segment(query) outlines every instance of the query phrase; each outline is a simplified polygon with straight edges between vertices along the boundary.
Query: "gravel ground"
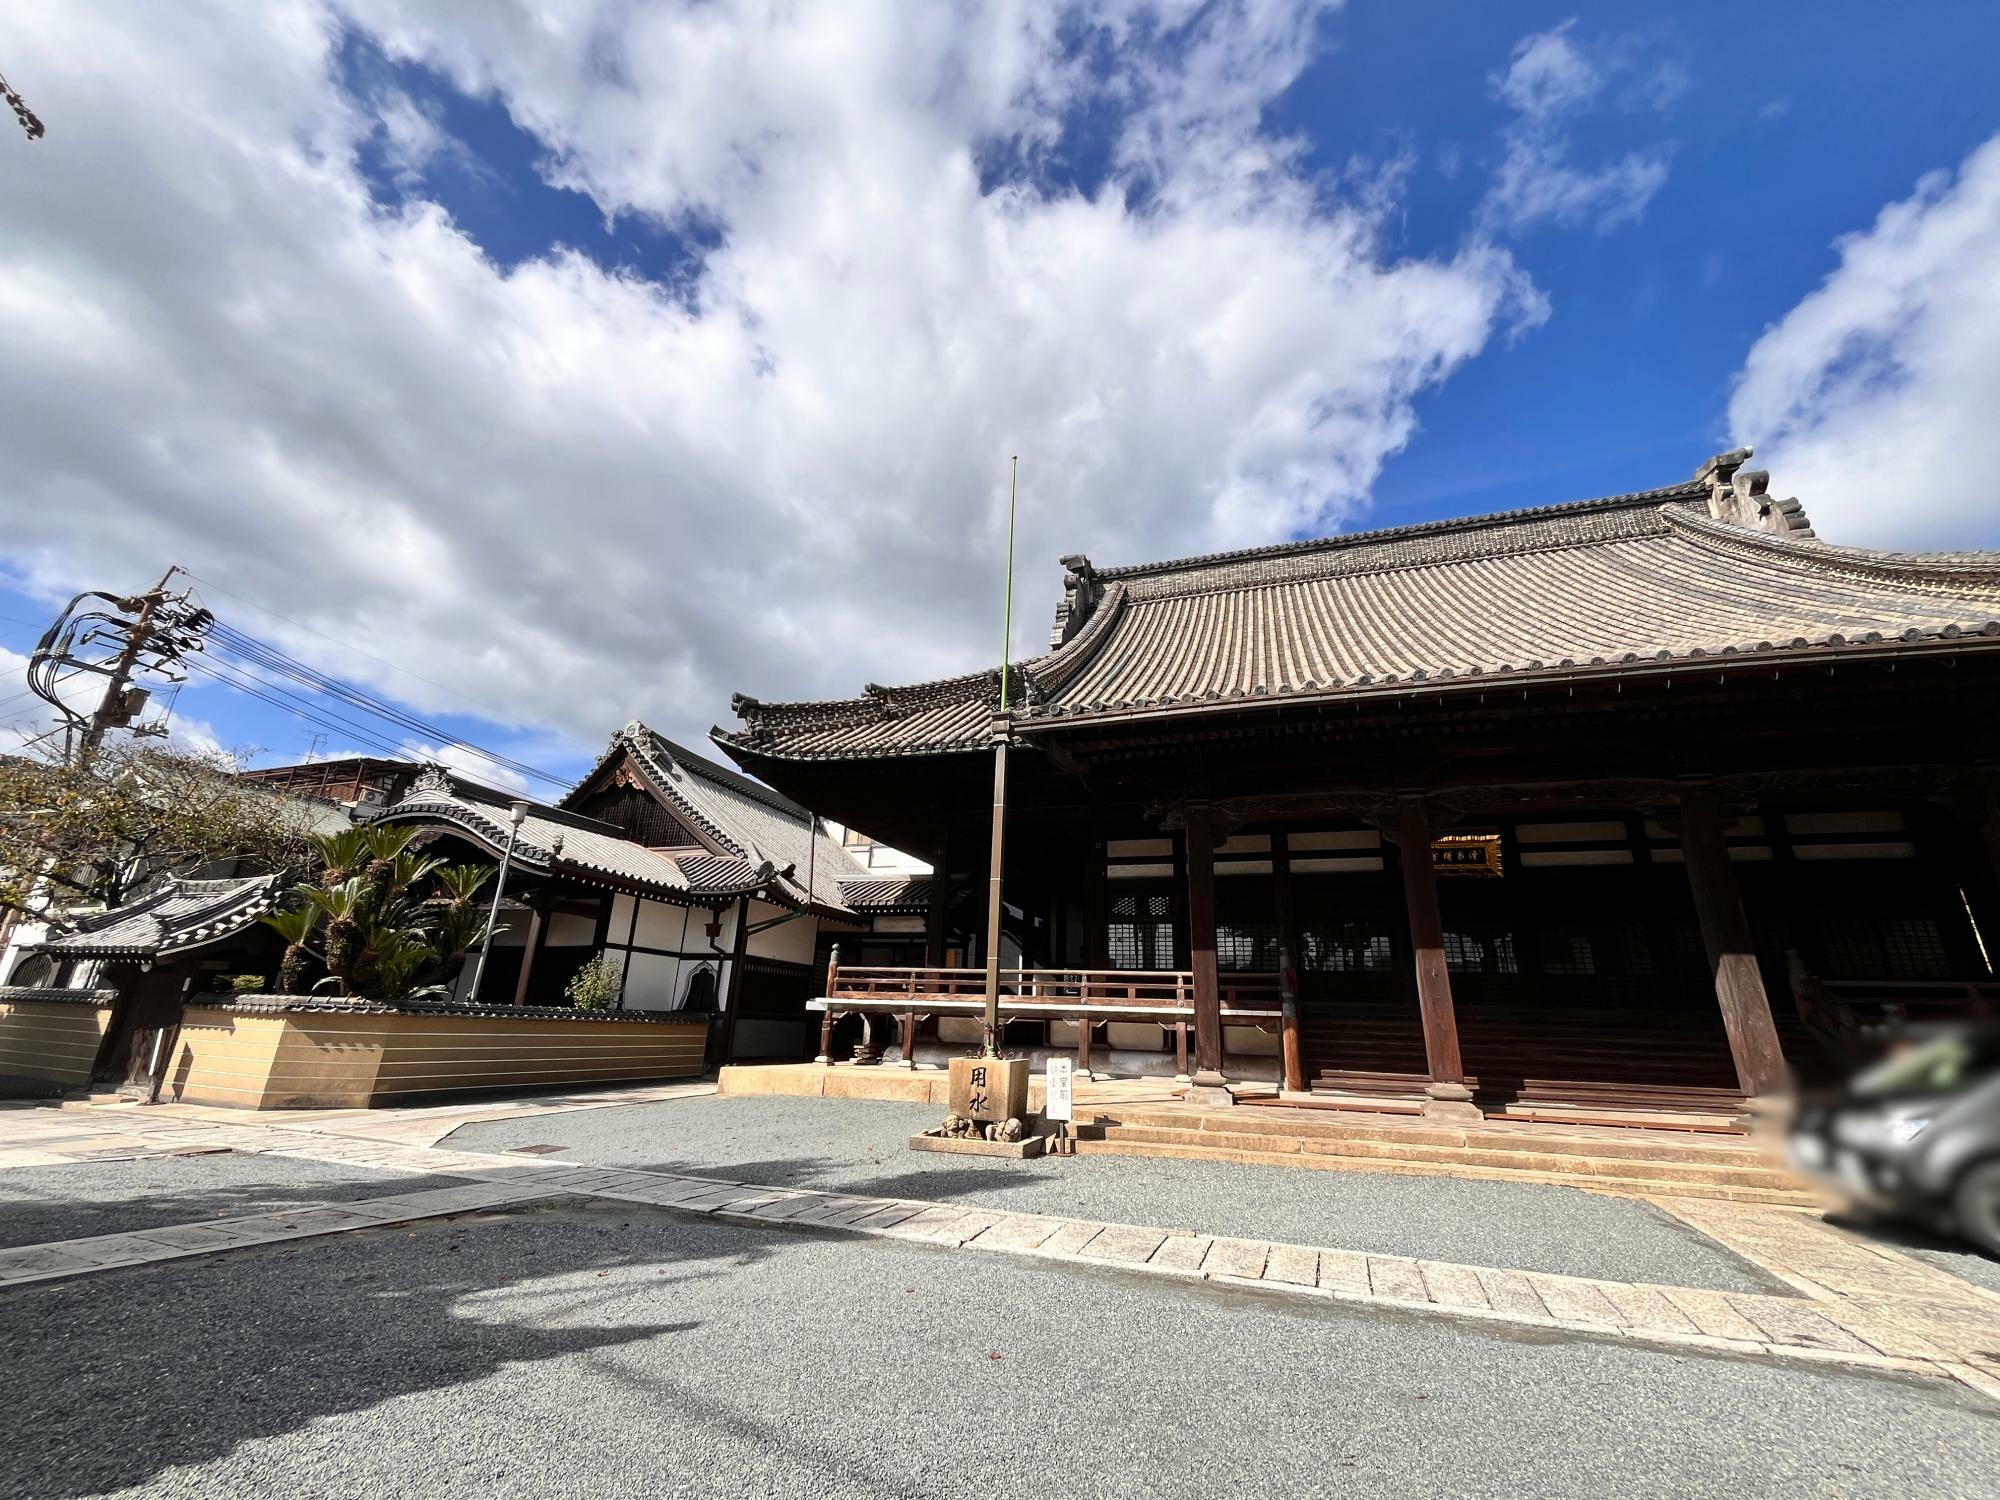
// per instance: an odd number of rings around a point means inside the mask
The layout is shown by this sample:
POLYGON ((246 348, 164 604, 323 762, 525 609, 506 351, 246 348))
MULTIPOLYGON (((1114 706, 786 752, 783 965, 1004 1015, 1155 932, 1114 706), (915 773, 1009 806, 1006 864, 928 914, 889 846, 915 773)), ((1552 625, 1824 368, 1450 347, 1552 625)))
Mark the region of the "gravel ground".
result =
POLYGON ((1751 1292, 1789 1289, 1651 1205, 1562 1187, 1161 1159, 1096 1156, 1009 1161, 910 1152, 909 1134, 937 1122, 931 1105, 774 1097, 688 1099, 462 1127, 448 1139, 453 1148, 498 1152, 530 1144, 559 1144, 572 1159, 730 1177, 736 1180, 945 1201, 1562 1274, 1751 1292))
POLYGON ((1491 1325, 1351 1307, 804 1231, 772 1232, 624 1206, 567 1204, 183 1262, 0 1294, 0 1492, 17 1500, 97 1494, 509 1500, 513 1497, 802 1496, 1127 1496, 1338 1493, 1349 1497, 1730 1497, 1986 1497, 2000 1465, 2000 1420, 1972 1393, 1940 1381, 1506 1333, 1491 1325))
POLYGON ((11 1247, 103 1234, 121 1233, 203 1220, 293 1209, 320 1202, 348 1201, 461 1184, 463 1180, 257 1154, 222 1153, 18 1168, 0 1174, 0 1246, 11 1247))

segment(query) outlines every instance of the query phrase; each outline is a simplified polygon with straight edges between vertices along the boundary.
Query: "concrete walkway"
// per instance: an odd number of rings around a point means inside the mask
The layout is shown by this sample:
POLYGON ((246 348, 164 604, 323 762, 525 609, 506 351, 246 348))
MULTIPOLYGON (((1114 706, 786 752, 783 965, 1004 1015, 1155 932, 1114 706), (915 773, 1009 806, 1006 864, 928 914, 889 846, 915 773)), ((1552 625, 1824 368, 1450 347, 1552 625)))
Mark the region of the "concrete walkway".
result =
POLYGON ((1655 1198, 1660 1207, 1797 1289, 1797 1296, 1759 1295, 1565 1276, 905 1199, 750 1185, 718 1177, 588 1166, 549 1157, 515 1158, 447 1149, 427 1143, 468 1120, 675 1097, 680 1086, 453 1111, 362 1112, 314 1119, 214 1119, 182 1107, 0 1109, 0 1167, 226 1149, 465 1179, 465 1186, 0 1250, 0 1288, 428 1218, 523 1207, 561 1197, 599 1198, 723 1218, 780 1232, 808 1228, 923 1243, 957 1251, 1014 1255, 1171 1281, 1203 1280, 1296 1298, 1372 1304, 1521 1326, 1786 1360, 1821 1360, 1949 1378, 2000 1402, 2000 1295, 1889 1249, 1856 1239, 1801 1211, 1705 1200, 1655 1198))

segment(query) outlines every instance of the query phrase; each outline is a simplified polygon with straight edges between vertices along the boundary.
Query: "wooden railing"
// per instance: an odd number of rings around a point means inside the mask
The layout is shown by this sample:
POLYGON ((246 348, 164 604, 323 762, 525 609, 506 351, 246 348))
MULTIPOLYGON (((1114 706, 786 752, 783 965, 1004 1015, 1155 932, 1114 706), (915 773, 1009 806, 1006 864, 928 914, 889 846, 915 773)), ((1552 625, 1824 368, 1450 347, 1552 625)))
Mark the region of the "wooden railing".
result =
MULTIPOLYGON (((1113 1021, 1151 1022, 1174 1032, 1179 1072, 1186 1073, 1187 1030, 1194 1016, 1193 972, 1054 968, 1006 968, 998 971, 1002 1026, 1011 1021, 1069 1021, 1077 1023, 1079 1065, 1087 1077, 1094 1027, 1113 1021)), ((827 971, 824 995, 808 1007, 823 1013, 820 1061, 828 1061, 834 1023, 844 1015, 859 1015, 864 1029, 855 1058, 864 1061, 876 1055, 869 1018, 886 1014, 900 1017, 903 1061, 911 1061, 917 1021, 937 1015, 972 1017, 983 1012, 986 980, 985 969, 965 968, 841 965, 836 949, 827 971)), ((1274 1029, 1281 1015, 1279 977, 1276 973, 1225 973, 1219 977, 1218 992, 1223 1021, 1274 1029)))
MULTIPOLYGON (((1152 1008, 1193 1008, 1193 973, 1189 971, 1010 968, 998 971, 1003 1004, 1010 1000, 1038 1008, 1142 1010, 1152 1008)), ((889 1008, 906 1001, 984 1000, 986 977, 984 969, 839 965, 837 960, 828 967, 826 998, 830 1000, 891 1002, 889 1008)), ((1223 1009, 1275 1008, 1280 994, 1276 973, 1226 973, 1220 976, 1219 991, 1223 1009)))

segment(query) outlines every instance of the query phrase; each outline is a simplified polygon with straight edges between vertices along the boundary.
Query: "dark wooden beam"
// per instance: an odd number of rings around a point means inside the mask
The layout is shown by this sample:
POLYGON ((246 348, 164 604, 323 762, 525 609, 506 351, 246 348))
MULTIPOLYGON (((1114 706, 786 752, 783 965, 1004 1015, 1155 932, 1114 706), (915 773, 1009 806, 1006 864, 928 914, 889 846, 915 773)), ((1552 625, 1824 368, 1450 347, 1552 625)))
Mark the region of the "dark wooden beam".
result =
POLYGON ((1477 1116, 1466 1086, 1446 956, 1427 811, 1421 798, 1407 797, 1399 805, 1397 823, 1399 857, 1406 902, 1427 1066, 1431 1081, 1427 1089, 1426 1113, 1447 1117, 1477 1116))
POLYGON ((1720 1009, 1741 1087, 1751 1097, 1774 1095, 1785 1085, 1785 1065, 1739 891, 1730 864, 1722 816, 1714 790, 1706 785, 1684 789, 1680 805, 1681 838, 1685 863, 1720 1009))
POLYGON ((930 897, 925 916, 925 964, 930 967, 944 967, 948 942, 948 924, 952 883, 950 875, 950 841, 948 835, 940 838, 933 854, 933 871, 930 897))
POLYGON ((738 898, 733 946, 730 957, 729 974, 724 996, 718 1066, 726 1065, 733 1061, 750 923, 748 896, 738 898))
POLYGON ((1184 836, 1189 947, 1195 1017, 1196 1067, 1189 1098, 1216 1104, 1230 1102, 1223 1075, 1223 1041, 1220 1010, 1214 883, 1214 852, 1210 815, 1204 806, 1189 811, 1184 836))
POLYGON ((1291 1092, 1304 1092, 1305 1084, 1299 1018, 1299 933, 1291 883, 1287 837, 1284 831, 1274 831, 1270 836, 1272 861, 1274 906, 1279 935, 1279 979, 1281 1002, 1280 1032, 1283 1088, 1291 1092))
POLYGON ((545 895, 530 904, 530 921, 512 1002, 517 1008, 526 1004, 534 965, 546 936, 548 921, 547 912, 549 898, 545 895))
POLYGON ((1109 909, 1108 854, 1102 819, 1093 819, 1085 878, 1085 966, 1095 970, 1110 967, 1108 947, 1109 909))

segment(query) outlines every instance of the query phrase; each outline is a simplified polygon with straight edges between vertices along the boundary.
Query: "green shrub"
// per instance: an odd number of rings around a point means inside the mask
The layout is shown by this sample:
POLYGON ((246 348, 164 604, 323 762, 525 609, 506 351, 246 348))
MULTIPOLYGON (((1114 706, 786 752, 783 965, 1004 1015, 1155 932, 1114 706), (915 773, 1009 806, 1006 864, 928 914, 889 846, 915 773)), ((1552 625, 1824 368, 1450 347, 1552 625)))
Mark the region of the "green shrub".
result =
POLYGON ((622 982, 622 969, 608 954, 600 952, 588 961, 569 982, 566 992, 575 1008, 591 1010, 612 1008, 619 996, 622 982))

